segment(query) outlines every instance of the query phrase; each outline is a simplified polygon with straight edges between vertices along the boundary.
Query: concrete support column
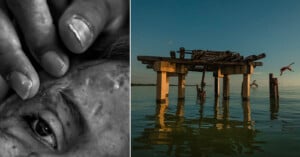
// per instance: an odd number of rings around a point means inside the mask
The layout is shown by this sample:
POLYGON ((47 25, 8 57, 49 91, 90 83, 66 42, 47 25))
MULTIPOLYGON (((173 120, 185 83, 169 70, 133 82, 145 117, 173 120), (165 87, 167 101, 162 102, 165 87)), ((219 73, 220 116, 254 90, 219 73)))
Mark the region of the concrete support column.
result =
POLYGON ((185 78, 185 74, 178 74, 178 99, 184 99, 185 97, 185 82, 186 84, 185 78))
POLYGON ((252 129, 251 118, 251 111, 250 102, 248 99, 247 101, 243 101, 242 106, 243 104, 243 108, 244 122, 245 122, 244 124, 244 128, 252 129))
POLYGON ((156 85, 157 92, 156 90, 157 95, 156 96, 157 102, 165 102, 166 100, 166 93, 168 93, 167 82, 167 74, 166 72, 158 71, 157 74, 157 87, 156 85))
POLYGON ((167 74, 166 79, 166 83, 165 81, 166 85, 166 96, 168 99, 169 93, 169 76, 167 74))
POLYGON ((244 121, 245 122, 250 122, 251 120, 251 112, 250 101, 243 101, 242 103, 243 107, 244 121))
POLYGON ((244 74, 243 77, 242 92, 242 99, 245 100, 249 100, 250 96, 250 74, 244 74))
POLYGON ((230 96, 230 80, 228 75, 226 75, 228 74, 224 75, 223 82, 223 98, 224 100, 228 100, 230 96))
POLYGON ((178 100, 177 107, 176 116, 181 117, 185 116, 184 115, 184 100, 180 99, 182 100, 178 100))
POLYGON ((219 97, 220 95, 220 83, 219 78, 220 77, 216 76, 214 78, 214 91, 215 97, 219 97))

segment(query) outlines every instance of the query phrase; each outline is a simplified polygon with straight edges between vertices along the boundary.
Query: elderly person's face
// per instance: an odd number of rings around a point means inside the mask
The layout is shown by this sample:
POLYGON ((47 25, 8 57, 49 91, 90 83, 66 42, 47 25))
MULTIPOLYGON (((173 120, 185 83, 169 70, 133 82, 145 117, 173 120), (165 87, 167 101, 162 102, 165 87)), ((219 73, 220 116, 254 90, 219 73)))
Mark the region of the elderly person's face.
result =
POLYGON ((51 156, 78 157, 89 156, 93 157, 104 156, 129 156, 129 89, 128 62, 117 60, 101 60, 103 61, 91 62, 74 67, 68 75, 60 79, 56 79, 45 77, 46 81, 44 81, 38 95, 28 101, 23 101, 15 96, 10 98, 4 103, 0 105, 0 157, 31 156, 51 156))

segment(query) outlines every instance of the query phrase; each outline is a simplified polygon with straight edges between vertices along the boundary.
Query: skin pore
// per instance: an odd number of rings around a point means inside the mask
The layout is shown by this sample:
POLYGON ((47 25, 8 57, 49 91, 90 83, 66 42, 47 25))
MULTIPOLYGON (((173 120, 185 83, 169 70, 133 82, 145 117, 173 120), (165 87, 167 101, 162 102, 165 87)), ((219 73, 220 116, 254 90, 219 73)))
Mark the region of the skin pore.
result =
POLYGON ((0 105, 0 157, 33 156, 43 156, 51 157, 62 156, 66 157, 99 156, 129 156, 129 70, 128 61, 120 59, 102 59, 104 60, 90 61, 85 63, 72 66, 70 72, 64 77, 57 79, 44 74, 40 76, 42 83, 39 91, 37 95, 31 99, 25 101, 16 96, 12 96, 0 105))

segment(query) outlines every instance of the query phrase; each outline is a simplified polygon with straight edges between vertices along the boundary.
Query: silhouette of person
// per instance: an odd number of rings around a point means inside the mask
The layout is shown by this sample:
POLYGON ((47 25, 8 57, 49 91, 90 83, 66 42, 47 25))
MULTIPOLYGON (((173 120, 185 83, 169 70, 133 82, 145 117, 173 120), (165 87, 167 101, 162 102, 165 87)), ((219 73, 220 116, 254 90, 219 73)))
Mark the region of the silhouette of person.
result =
POLYGON ((255 86, 257 88, 258 87, 258 83, 257 85, 256 80, 252 80, 254 81, 250 84, 251 87, 255 86))
POLYGON ((287 70, 294 72, 291 67, 292 64, 293 66, 294 62, 292 62, 292 63, 288 65, 281 68, 280 71, 280 76, 282 76, 283 72, 287 70))

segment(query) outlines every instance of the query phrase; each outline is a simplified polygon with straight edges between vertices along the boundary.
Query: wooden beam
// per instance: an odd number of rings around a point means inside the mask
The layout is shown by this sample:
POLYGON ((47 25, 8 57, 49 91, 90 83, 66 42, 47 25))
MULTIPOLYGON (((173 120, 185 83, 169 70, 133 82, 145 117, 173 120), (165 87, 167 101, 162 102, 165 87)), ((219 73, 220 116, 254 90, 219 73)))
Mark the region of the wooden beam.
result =
POLYGON ((178 73, 172 72, 174 73, 167 72, 167 77, 177 77, 178 75, 178 73))
POLYGON ((185 74, 188 72, 188 69, 186 65, 180 64, 176 64, 176 73, 185 74))
POLYGON ((245 58, 244 61, 246 62, 250 62, 261 59, 266 57, 265 53, 262 53, 258 55, 251 55, 245 58))
POLYGON ((229 75, 234 74, 240 74, 247 73, 247 66, 243 65, 241 66, 223 66, 221 69, 221 73, 225 75, 225 74, 229 75))
POLYGON ((156 61, 154 64, 153 69, 156 71, 172 72, 176 72, 176 65, 175 63, 171 63, 167 61, 156 61))
POLYGON ((213 76, 216 77, 223 78, 224 76, 221 72, 221 68, 217 68, 217 69, 218 70, 214 71, 213 76))
POLYGON ((206 65, 221 66, 226 66, 233 65, 233 66, 253 64, 255 66, 262 66, 262 62, 241 62, 223 61, 219 61, 203 59, 196 60, 186 59, 180 59, 178 58, 174 59, 170 57, 165 57, 147 56, 138 56, 138 60, 143 62, 145 63, 149 63, 149 64, 153 63, 157 61, 166 61, 172 63, 176 63, 188 65, 206 65))

